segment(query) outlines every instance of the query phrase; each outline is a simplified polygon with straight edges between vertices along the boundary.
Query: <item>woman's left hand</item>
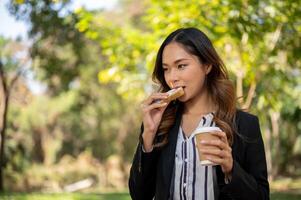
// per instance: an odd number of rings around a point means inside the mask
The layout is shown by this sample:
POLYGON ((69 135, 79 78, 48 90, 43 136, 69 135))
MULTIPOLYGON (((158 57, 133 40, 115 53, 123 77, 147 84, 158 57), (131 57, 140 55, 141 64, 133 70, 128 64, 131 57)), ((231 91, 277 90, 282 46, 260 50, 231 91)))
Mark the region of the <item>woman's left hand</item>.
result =
POLYGON ((218 136, 219 139, 210 141, 206 140, 201 141, 200 147, 199 149, 203 154, 205 158, 219 165, 221 165, 222 170, 224 174, 231 174, 233 166, 232 148, 230 147, 225 133, 221 131, 218 131, 210 133, 217 136, 218 136), (214 149, 206 148, 206 146, 214 146, 218 147, 218 149, 214 149))

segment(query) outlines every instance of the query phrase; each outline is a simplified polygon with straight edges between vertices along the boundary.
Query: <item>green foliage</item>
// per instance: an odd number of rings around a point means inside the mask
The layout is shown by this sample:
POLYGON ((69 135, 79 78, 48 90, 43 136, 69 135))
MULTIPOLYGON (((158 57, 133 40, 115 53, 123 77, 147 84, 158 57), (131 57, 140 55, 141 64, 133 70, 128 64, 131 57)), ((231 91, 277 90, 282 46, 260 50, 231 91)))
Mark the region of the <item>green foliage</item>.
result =
MULTIPOLYGON (((264 138, 272 128, 271 117, 275 113, 280 115, 278 137, 272 135, 270 140, 273 158, 283 171, 291 173, 300 166, 301 77, 300 49, 301 45, 300 7, 295 0, 281 1, 270 0, 266 1, 207 0, 175 1, 122 1, 118 9, 110 11, 89 11, 82 8, 72 12, 68 10, 69 1, 33 0, 11 2, 10 11, 19 19, 25 19, 31 23, 30 38, 34 41, 31 50, 32 68, 37 78, 47 84, 47 93, 41 96, 34 96, 28 104, 24 105, 15 104, 10 107, 8 119, 8 159, 7 172, 12 176, 13 172, 24 172, 33 163, 39 162, 47 165, 58 163, 66 154, 76 156, 85 151, 91 152, 93 156, 103 162, 111 155, 120 154, 124 160, 130 163, 136 146, 141 118, 137 105, 152 91, 151 74, 153 68, 157 50, 163 39, 171 32, 178 28, 194 26, 202 30, 210 37, 229 70, 231 78, 236 81, 242 80, 243 97, 245 101, 250 85, 255 84, 256 88, 252 101, 251 111, 259 116, 264 138), (296 161, 286 165, 291 158, 296 161), (280 152, 277 145, 281 146, 280 152)), ((7 43, 0 38, 0 47, 7 43)))
POLYGON ((32 0, 34 1, 29 1, 13 3, 10 4, 10 10, 16 17, 30 21, 31 25, 30 36, 34 41, 31 50, 31 55, 33 59, 33 67, 36 71, 37 77, 47 83, 50 91, 54 96, 70 88, 70 84, 75 80, 79 73, 79 69, 84 66, 83 58, 85 55, 81 49, 84 48, 84 41, 81 33, 74 28, 77 21, 76 17, 72 13, 62 14, 67 11, 63 9, 71 2, 69 0, 57 1, 46 0, 40 1, 32 0))
POLYGON ((13 41, 8 39, 6 39, 0 36, 0 50, 1 48, 0 56, 0 60, 2 64, 4 72, 4 73, 8 76, 12 75, 10 74, 16 72, 20 66, 20 56, 17 55, 19 54, 22 49, 22 44, 17 41, 13 41))
MULTIPOLYGON (((98 42, 102 49, 108 65, 99 71, 99 79, 102 84, 117 83, 117 92, 123 87, 134 94, 133 87, 127 87, 135 80, 140 80, 139 88, 147 88, 146 85, 151 85, 148 78, 154 64, 155 55, 159 45, 167 34, 178 28, 192 26, 200 28, 211 38, 225 62, 234 80, 242 78, 245 98, 250 85, 255 84, 256 90, 253 96, 253 105, 251 111, 259 115, 264 127, 269 129, 272 125, 270 119, 274 113, 289 115, 288 110, 291 114, 290 119, 301 109, 300 104, 300 75, 301 66, 299 60, 301 54, 295 54, 301 49, 300 36, 300 8, 295 1, 261 1, 243 2, 230 0, 226 1, 160 1, 154 0, 142 2, 146 12, 141 12, 138 16, 134 14, 126 19, 121 23, 117 20, 111 20, 102 15, 88 15, 89 11, 81 10, 77 13, 81 22, 87 22, 84 32, 87 37, 98 42), (89 29, 98 35, 94 38, 89 37, 89 29), (140 73, 148 75, 139 79, 131 77, 137 77, 140 73), (140 22, 133 26, 131 22, 137 22, 137 17, 140 22)), ((290 141, 294 141, 298 136, 299 128, 285 118, 280 118, 290 127, 291 133, 286 132, 284 126, 280 126, 280 133, 279 138, 272 138, 271 149, 278 149, 277 145, 286 145, 286 154, 292 154, 292 147, 285 141, 286 135, 290 133, 290 141)), ((278 164, 285 164, 289 156, 282 156, 278 164)), ((132 95, 132 100, 137 102, 137 95, 132 95)), ((277 157, 279 151, 273 151, 273 157, 277 157)))

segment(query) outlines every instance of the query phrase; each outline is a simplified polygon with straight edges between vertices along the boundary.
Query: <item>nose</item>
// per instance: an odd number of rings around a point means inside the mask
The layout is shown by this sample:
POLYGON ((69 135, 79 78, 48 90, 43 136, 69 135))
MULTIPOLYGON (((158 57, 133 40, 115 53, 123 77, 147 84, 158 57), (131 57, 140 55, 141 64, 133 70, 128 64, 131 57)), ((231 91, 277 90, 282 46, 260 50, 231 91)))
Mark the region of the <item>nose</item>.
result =
POLYGON ((173 69, 170 69, 169 73, 167 73, 165 78, 167 83, 170 88, 173 88, 174 85, 175 87, 175 85, 179 80, 179 78, 178 73, 176 69, 172 68, 173 69))

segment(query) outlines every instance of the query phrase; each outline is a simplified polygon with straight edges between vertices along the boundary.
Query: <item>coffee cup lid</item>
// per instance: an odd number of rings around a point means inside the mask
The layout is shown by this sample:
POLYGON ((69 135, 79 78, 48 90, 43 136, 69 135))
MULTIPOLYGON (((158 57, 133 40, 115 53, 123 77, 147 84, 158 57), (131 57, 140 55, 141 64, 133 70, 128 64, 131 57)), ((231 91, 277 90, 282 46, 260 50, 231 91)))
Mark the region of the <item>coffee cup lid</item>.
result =
POLYGON ((211 132, 216 131, 220 131, 222 130, 218 127, 200 127, 196 129, 192 135, 193 137, 197 134, 200 134, 204 132, 211 132))

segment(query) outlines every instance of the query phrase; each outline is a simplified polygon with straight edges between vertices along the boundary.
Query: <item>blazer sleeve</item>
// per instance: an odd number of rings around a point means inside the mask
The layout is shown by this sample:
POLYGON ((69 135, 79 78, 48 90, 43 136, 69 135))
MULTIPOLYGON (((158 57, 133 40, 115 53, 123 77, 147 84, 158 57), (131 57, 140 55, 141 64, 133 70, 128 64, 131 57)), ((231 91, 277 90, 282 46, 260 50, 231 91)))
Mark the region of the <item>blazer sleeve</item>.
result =
POLYGON ((143 152, 142 147, 143 143, 141 135, 143 131, 143 124, 141 127, 141 131, 137 148, 135 153, 130 171, 129 182, 129 189, 130 195, 133 200, 152 200, 155 194, 156 182, 156 175, 157 163, 159 152, 155 147, 150 153, 143 152))
POLYGON ((244 154, 242 157, 242 161, 239 162, 233 158, 233 163, 232 178, 230 183, 226 184, 222 187, 221 192, 234 199, 255 200, 269 200, 269 185, 267 175, 267 170, 265 154, 264 146, 261 134, 258 118, 255 116, 249 114, 245 114, 245 116, 240 121, 240 131, 242 134, 237 137, 242 137, 238 140, 242 140, 241 145, 237 150, 239 150, 238 154, 244 154))

